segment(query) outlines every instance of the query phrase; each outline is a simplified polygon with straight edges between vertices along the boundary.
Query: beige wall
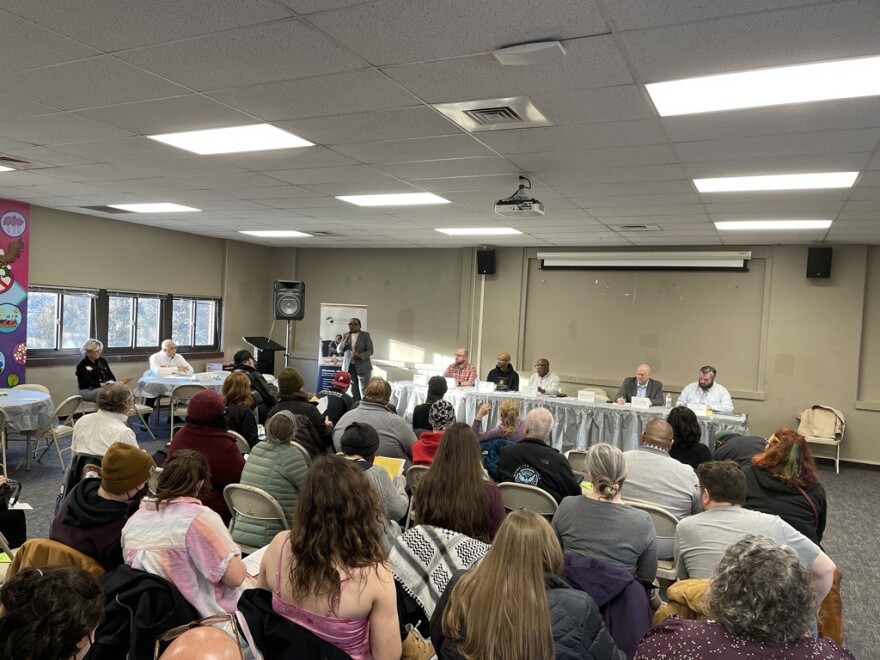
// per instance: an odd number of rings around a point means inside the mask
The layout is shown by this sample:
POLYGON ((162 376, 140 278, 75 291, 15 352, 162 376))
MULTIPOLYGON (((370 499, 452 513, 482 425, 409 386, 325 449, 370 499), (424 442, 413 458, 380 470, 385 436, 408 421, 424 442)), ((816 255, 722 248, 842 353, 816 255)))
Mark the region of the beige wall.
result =
MULTIPOLYGON (((226 357, 243 346, 242 335, 265 334, 284 345, 286 322, 272 320, 271 293, 274 279, 297 279, 306 282, 306 320, 292 323, 292 365, 302 369, 307 383, 315 382, 320 302, 366 304, 377 358, 408 363, 446 359, 459 344, 469 347, 483 377, 501 349, 509 351, 518 370, 527 375, 538 352, 549 357, 571 393, 584 384, 603 386, 613 394, 620 381, 645 359, 653 364, 656 376, 675 392, 695 378, 698 366, 708 362, 719 368, 719 381, 733 391, 737 409, 749 413, 752 431, 765 436, 783 424, 795 424, 794 413, 814 403, 826 403, 842 410, 848 422, 843 457, 880 464, 880 449, 874 441, 874 427, 880 418, 880 331, 880 247, 835 246, 832 277, 828 281, 805 278, 806 246, 756 247, 750 273, 549 272, 536 270, 534 249, 503 248, 497 251, 497 274, 483 279, 473 273, 474 250, 348 250, 268 248, 234 241, 225 241, 34 207, 32 217, 31 280, 35 284, 126 288, 221 296, 224 304, 223 347, 226 357), (85 245, 89 254, 103 254, 102 260, 83 258, 85 245)), ((74 391, 73 366, 28 368, 28 381, 45 383, 58 401, 74 391)), ((117 375, 140 375, 146 364, 127 363, 115 368, 117 375)), ((382 367, 392 378, 407 374, 404 368, 382 367)), ((284 364, 279 354, 275 370, 284 364)))

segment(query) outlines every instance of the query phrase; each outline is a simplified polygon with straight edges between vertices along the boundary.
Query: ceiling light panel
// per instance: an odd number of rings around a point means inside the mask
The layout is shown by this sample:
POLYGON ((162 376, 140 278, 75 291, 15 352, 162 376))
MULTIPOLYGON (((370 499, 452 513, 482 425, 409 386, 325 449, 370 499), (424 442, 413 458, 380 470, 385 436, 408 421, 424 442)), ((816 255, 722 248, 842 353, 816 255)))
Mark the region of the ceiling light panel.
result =
POLYGON ((377 206, 406 206, 419 205, 448 204, 452 202, 432 193, 404 193, 402 194, 353 195, 336 196, 336 199, 358 206, 370 207, 377 206))
POLYGON ((313 146, 313 143, 268 124, 257 124, 236 127, 200 130, 147 136, 154 140, 201 155, 276 150, 313 146))
POLYGON ((780 67, 647 84, 646 87, 661 117, 769 106, 880 95, 880 56, 780 67))
POLYGON ((855 172, 827 172, 825 173, 814 173, 771 175, 728 177, 694 179, 694 183, 700 193, 722 192, 796 190, 839 188, 851 188, 859 173, 855 172))
POLYGON ((832 225, 832 220, 822 220, 818 219, 810 220, 793 220, 759 220, 737 221, 717 221, 714 223, 716 228, 721 231, 772 230, 781 230, 785 231, 794 230, 823 230, 828 228, 832 225))
POLYGON ((136 213, 159 213, 182 212, 200 212, 200 209, 172 203, 145 203, 141 204, 113 204, 107 205, 113 208, 136 213))
POLYGON ((238 233, 257 237, 272 238, 285 238, 310 237, 313 235, 293 230, 254 230, 252 231, 239 231, 238 233))

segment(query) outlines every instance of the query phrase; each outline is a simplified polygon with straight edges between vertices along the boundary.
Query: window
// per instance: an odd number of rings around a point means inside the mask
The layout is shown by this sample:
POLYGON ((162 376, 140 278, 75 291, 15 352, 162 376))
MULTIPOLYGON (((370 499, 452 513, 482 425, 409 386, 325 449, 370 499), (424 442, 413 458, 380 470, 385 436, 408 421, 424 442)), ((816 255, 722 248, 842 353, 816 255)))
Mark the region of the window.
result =
POLYGON ((27 344, 29 350, 39 349, 60 350, 78 350, 87 338, 93 336, 94 322, 94 307, 96 292, 71 290, 52 290, 36 288, 30 291, 28 301, 27 344))
POLYGON ((220 300, 182 297, 172 295, 141 292, 74 290, 45 287, 32 287, 28 298, 28 329, 27 344, 31 357, 47 356, 51 354, 75 354, 87 338, 96 337, 105 344, 105 354, 147 354, 157 351, 162 340, 169 337, 182 348, 197 348, 205 351, 218 350, 220 331, 220 300))

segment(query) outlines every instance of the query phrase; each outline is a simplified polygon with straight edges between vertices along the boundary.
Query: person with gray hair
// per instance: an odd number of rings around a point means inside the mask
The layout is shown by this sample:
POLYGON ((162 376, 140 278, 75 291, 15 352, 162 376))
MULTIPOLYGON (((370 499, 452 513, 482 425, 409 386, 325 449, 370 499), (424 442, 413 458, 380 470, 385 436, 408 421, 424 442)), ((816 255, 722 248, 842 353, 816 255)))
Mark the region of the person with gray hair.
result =
MULTIPOLYGON (((84 357, 77 365, 76 372, 79 393, 83 398, 83 400, 95 402, 99 391, 108 384, 116 382, 116 378, 105 359, 101 355, 104 347, 102 342, 91 337, 83 343, 80 351, 84 357)), ((123 378, 123 383, 127 383, 132 377, 123 378)))
POLYGON ((677 405, 684 406, 691 404, 705 404, 709 410, 717 412, 732 412, 734 408, 730 393, 725 387, 715 382, 717 371, 714 367, 707 365, 700 368, 697 381, 689 384, 682 391, 677 401, 677 405))
POLYGON ((546 408, 535 408, 526 414, 525 425, 525 438, 519 442, 502 448, 498 459, 498 481, 520 483, 538 487, 548 492, 559 503, 567 496, 577 495, 581 493, 580 485, 567 460, 558 450, 549 445, 549 440, 554 421, 552 414, 546 408))
POLYGON ((165 339, 161 344, 161 350, 151 356, 149 360, 150 372, 158 376, 161 368, 171 368, 175 369, 180 373, 193 373, 193 368, 177 351, 176 343, 170 339, 165 339))
POLYGON ((598 558, 619 564, 641 579, 652 583, 656 576, 657 562, 656 535, 650 515, 623 502, 621 498, 621 488, 627 476, 626 462, 623 453, 612 445, 601 443, 590 448, 586 461, 587 477, 592 485, 592 491, 563 499, 551 523, 565 552, 581 556, 598 558))
MULTIPOLYGON (((265 426, 267 439, 256 444, 252 449, 242 471, 240 483, 257 487, 266 491, 278 501, 288 518, 288 524, 292 524, 298 500, 298 493, 304 481, 308 466, 302 453, 293 443, 297 428, 296 416, 288 410, 282 410, 268 419, 265 426)), ((278 521, 249 518, 235 513, 232 537, 238 543, 258 547, 266 546, 283 527, 278 521)))
POLYGON ((670 616, 646 634, 636 652, 635 659, 649 659, 673 657, 683 660, 711 657, 768 657, 797 660, 810 658, 837 659, 854 659, 853 655, 827 638, 812 639, 810 632, 818 605, 809 574, 791 548, 778 544, 764 536, 749 534, 728 548, 717 567, 708 590, 707 612, 712 621, 683 620, 676 616, 670 616))
POLYGON ((127 424, 129 413, 134 402, 134 396, 129 387, 122 383, 109 383, 95 391, 97 395, 98 412, 81 417, 74 426, 71 443, 71 454, 83 453, 103 456, 112 443, 119 442, 138 447, 135 433, 127 424))

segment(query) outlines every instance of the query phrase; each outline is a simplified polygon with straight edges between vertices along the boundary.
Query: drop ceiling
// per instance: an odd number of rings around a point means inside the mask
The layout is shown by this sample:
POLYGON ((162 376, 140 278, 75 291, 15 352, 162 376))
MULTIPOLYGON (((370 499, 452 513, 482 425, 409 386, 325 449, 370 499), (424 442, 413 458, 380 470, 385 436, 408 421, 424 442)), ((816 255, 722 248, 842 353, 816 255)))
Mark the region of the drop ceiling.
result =
POLYGON ((209 236, 276 245, 335 247, 458 247, 481 243, 480 238, 444 236, 435 227, 515 227, 523 235, 491 238, 491 244, 541 247, 734 245, 750 243, 880 243, 880 96, 660 119, 644 89, 646 83, 755 68, 880 54, 880 2, 873 0, 800 1, 794 0, 430 0, 248 0, 81 0, 62 4, 45 0, 0 0, 0 154, 29 162, 22 170, 0 173, 0 196, 46 207, 209 236), (144 135, 269 121, 316 144, 308 148, 199 157, 148 139, 144 135), (527 95, 553 126, 468 134, 430 104, 527 95), (844 190, 698 194, 692 178, 834 170, 861 171, 855 187, 844 190), (818 232, 718 234, 714 220, 828 217, 832 228, 818 232), (490 51, 535 40, 561 40, 567 54, 562 60, 531 66, 502 67, 490 51), (439 207, 357 208, 335 199, 335 195, 428 191, 453 202, 439 207), (507 221, 493 213, 493 202, 516 191, 518 173, 528 175, 547 215, 507 221), (146 215, 103 213, 85 207, 169 201, 202 209, 201 213, 146 215), (238 235, 238 230, 292 229, 323 234, 303 239, 260 239, 238 235), (652 231, 627 231, 626 225, 651 225, 652 231))

